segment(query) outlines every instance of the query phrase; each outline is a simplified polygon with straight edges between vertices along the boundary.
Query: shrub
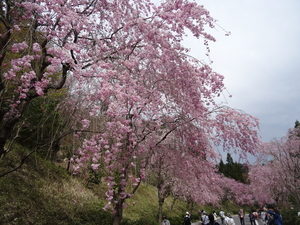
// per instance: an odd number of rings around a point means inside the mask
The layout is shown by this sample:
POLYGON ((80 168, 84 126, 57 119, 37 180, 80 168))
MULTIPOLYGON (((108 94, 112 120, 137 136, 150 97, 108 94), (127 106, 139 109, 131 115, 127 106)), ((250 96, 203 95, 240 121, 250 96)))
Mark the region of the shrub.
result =
POLYGON ((300 225, 300 217, 298 217, 298 210, 294 209, 291 209, 287 210, 282 210, 281 213, 284 223, 284 225, 300 225))

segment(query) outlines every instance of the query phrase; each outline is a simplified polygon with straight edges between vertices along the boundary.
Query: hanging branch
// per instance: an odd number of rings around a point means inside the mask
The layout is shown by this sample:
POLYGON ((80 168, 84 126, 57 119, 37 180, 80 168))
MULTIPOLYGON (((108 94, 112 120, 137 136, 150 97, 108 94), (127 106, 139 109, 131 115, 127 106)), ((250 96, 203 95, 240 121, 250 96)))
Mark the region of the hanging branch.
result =
POLYGON ((11 170, 8 171, 1 174, 0 173, 0 178, 6 176, 6 175, 15 171, 21 167, 25 162, 30 155, 35 151, 35 149, 33 150, 27 154, 27 155, 23 157, 20 164, 16 167, 11 170))

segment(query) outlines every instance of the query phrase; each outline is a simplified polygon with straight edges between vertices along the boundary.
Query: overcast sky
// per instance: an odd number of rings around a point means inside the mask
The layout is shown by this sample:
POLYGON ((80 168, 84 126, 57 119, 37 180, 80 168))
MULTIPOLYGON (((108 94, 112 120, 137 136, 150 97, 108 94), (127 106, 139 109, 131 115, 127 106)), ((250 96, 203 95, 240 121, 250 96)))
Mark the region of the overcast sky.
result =
MULTIPOLYGON (((231 36, 225 36, 225 32, 218 28, 211 31, 217 40, 217 42, 211 42, 210 45, 211 52, 210 57, 213 61, 212 68, 217 72, 225 76, 225 84, 228 90, 233 97, 228 100, 228 105, 234 108, 240 109, 256 117, 260 120, 260 134, 263 141, 267 142, 274 138, 279 138, 285 135, 289 128, 293 127, 296 120, 300 120, 300 10, 300 0, 197 0, 198 3, 204 5, 210 12, 213 17, 218 20, 218 24, 226 30, 231 32, 231 36)), ((203 55, 202 41, 193 40, 188 42, 188 46, 193 50, 191 54, 204 61, 209 62, 203 55)))

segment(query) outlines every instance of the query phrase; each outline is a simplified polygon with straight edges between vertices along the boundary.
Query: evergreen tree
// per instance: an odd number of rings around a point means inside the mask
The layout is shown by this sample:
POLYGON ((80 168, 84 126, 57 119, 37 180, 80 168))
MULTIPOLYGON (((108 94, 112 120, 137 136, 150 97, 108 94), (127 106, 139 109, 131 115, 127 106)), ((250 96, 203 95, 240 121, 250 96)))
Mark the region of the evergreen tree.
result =
POLYGON ((227 156, 226 161, 228 165, 233 165, 234 164, 233 159, 230 154, 231 153, 227 153, 227 156))
POLYGON ((222 158, 219 164, 219 168, 218 171, 219 173, 223 173, 224 175, 225 166, 223 161, 222 158))
POLYGON ((297 120, 296 119, 294 128, 297 128, 300 124, 300 122, 297 120))
POLYGON ((244 180, 243 172, 247 172, 246 171, 242 164, 233 161, 233 160, 232 156, 228 153, 227 152, 226 162, 228 163, 224 164, 222 160, 220 161, 218 173, 223 173, 223 175, 229 178, 234 179, 241 182, 245 183, 245 178, 244 180))

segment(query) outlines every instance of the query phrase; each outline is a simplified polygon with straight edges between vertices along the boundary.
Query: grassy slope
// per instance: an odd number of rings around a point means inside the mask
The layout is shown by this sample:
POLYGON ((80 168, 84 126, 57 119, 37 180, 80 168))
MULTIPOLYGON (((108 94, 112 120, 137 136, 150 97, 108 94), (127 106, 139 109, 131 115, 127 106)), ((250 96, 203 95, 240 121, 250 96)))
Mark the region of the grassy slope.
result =
MULTIPOLYGON (((105 203, 104 198, 104 184, 100 185, 94 185, 93 188, 87 188, 77 179, 68 175, 65 170, 42 159, 36 155, 32 155, 20 169, 4 177, 0 178, 0 218, 1 224, 20 224, 24 225, 29 224, 57 224, 73 224, 71 225, 82 224, 88 225, 97 224, 108 225, 112 224, 112 216, 108 213, 101 210, 105 203)), ((124 219, 122 224, 136 224, 153 225, 157 224, 157 218, 158 202, 156 189, 152 186, 144 184, 139 187, 135 196, 127 201, 128 206, 124 211, 124 219)), ((187 209, 186 202, 176 201, 172 209, 173 199, 168 197, 164 204, 163 213, 171 220, 172 225, 181 224, 183 215, 187 209)), ((18 165, 21 158, 22 152, 19 148, 17 151, 9 153, 5 158, 0 161, 0 174, 18 165)), ((196 206, 192 212, 193 217, 198 219, 198 211, 200 207, 196 206)), ((229 204, 226 211, 234 212, 238 208, 229 204)), ((214 209, 207 206, 201 208, 209 212, 214 209)))
MULTIPOLYGON (((0 178, 0 218, 1 224, 56 224, 99 224, 100 220, 105 221, 104 218, 110 219, 110 215, 100 210, 104 205, 103 201, 96 197, 92 191, 87 189, 77 180, 69 176, 65 170, 50 163, 35 155, 31 155, 24 165, 16 171, 0 178), (88 220, 99 221, 94 223, 88 220)), ((9 153, 5 158, 0 161, 0 173, 15 167, 20 163, 22 153, 20 149, 15 152, 9 153)))

